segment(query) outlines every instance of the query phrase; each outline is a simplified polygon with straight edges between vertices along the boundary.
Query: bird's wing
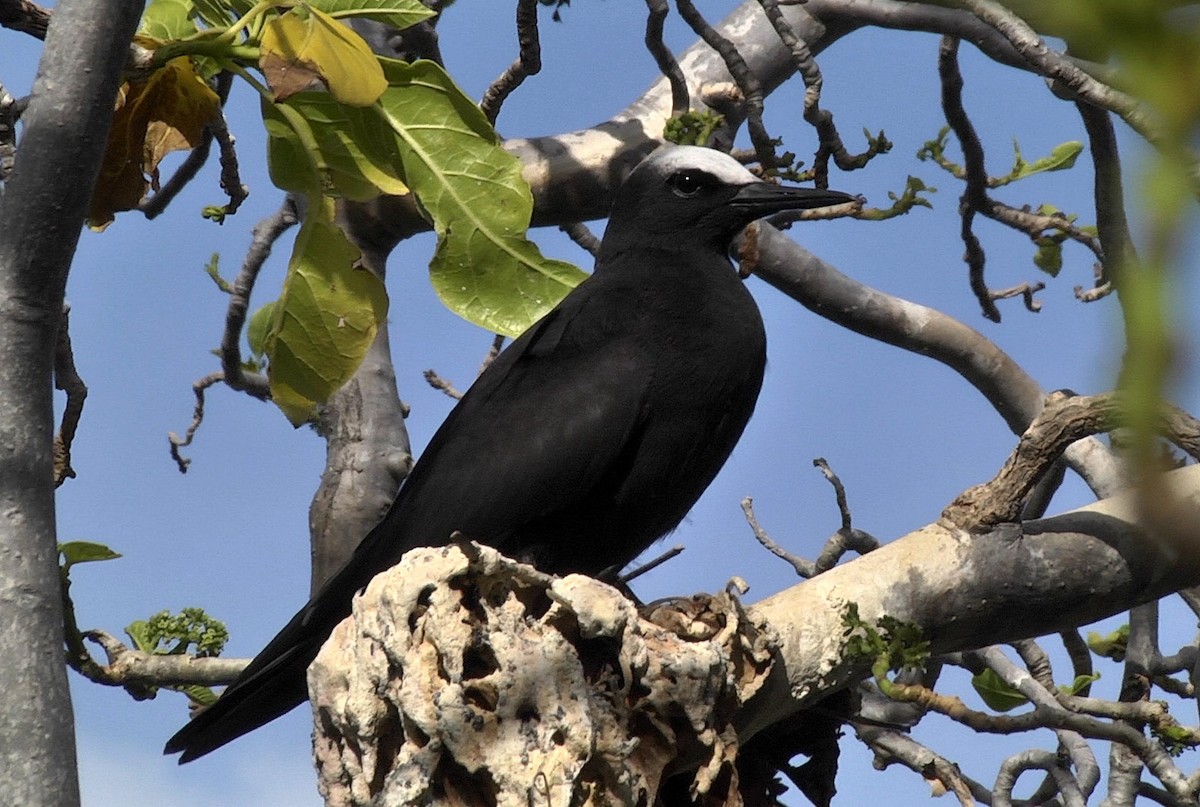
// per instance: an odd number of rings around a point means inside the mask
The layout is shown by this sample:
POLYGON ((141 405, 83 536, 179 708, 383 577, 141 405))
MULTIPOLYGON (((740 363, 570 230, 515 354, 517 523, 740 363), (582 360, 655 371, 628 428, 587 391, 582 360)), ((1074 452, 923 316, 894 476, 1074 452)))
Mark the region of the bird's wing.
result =
POLYGON ((650 356, 636 343, 637 294, 607 293, 597 305, 593 294, 580 294, 554 311, 509 347, 477 381, 439 429, 402 488, 385 519, 369 533, 349 560, 265 647, 215 704, 199 714, 166 743, 166 753, 182 752, 181 763, 203 755, 289 711, 307 698, 305 671, 334 626, 349 614, 353 595, 414 546, 445 544, 454 530, 500 545, 522 525, 577 505, 622 458, 642 416, 644 399, 653 375, 650 356))
POLYGON ((640 292, 593 281, 523 335, 477 380, 432 439, 387 516, 361 548, 372 575, 396 563, 402 553, 416 546, 444 544, 454 530, 504 549, 520 550, 505 540, 526 525, 575 508, 621 462, 644 415, 644 403, 655 372, 652 355, 639 340, 640 292))

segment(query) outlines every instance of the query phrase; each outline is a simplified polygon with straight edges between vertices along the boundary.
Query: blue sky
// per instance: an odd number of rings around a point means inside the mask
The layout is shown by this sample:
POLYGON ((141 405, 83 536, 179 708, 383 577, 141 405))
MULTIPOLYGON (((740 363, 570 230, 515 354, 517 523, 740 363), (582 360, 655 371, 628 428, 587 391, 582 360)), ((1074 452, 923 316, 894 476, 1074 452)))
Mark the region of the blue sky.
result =
MULTIPOLYGON (((91 389, 73 453, 77 473, 58 493, 60 538, 104 542, 125 555, 120 561, 76 568, 73 589, 80 625, 113 631, 161 609, 200 605, 230 625, 229 656, 252 656, 305 600, 308 584, 307 509, 324 462, 324 444, 308 430, 294 431, 276 409, 225 389, 213 390, 186 476, 170 461, 165 433, 186 429, 192 410, 191 382, 214 369, 226 302, 202 270, 213 251, 230 278, 241 261, 253 223, 274 210, 281 198, 266 176, 256 98, 238 87, 228 107, 251 199, 221 227, 200 219, 200 208, 223 201, 212 166, 153 223, 127 213, 103 234, 83 233, 68 290, 76 365, 91 389)), ((845 483, 856 525, 887 541, 931 521, 961 489, 991 477, 1015 442, 1001 420, 975 390, 941 365, 841 330, 751 278, 769 333, 769 368, 756 415, 729 465, 667 544, 684 543, 688 551, 634 586, 644 599, 720 588, 735 573, 751 583, 750 602, 795 583, 790 568, 759 548, 741 517, 740 499, 753 494, 760 523, 790 550, 812 558, 840 522, 829 486, 811 466, 813 457, 826 457, 845 483)), ((1044 310, 1032 315, 1016 301, 1002 302, 1003 325, 984 321, 968 288, 957 224, 958 183, 912 155, 942 126, 936 80, 936 36, 866 30, 849 36, 818 58, 826 79, 823 106, 834 112, 851 149, 861 148, 860 129, 885 130, 896 147, 864 171, 832 174, 831 185, 883 206, 911 173, 937 188, 933 208, 885 223, 843 221, 798 225, 792 234, 843 271, 874 287, 941 309, 982 331, 1017 359, 1045 388, 1097 392, 1111 388, 1122 349, 1120 318, 1114 299, 1086 306, 1073 299, 1072 286, 1091 284, 1091 262, 1082 249, 1068 247, 1063 271, 1040 295, 1044 310)), ((72 674, 84 797, 88 806, 319 805, 309 761, 309 715, 301 709, 205 759, 181 768, 158 751, 186 717, 184 699, 169 692, 139 704, 119 690, 97 687, 72 674)), ((622 109, 658 75, 642 44, 642 4, 576 0, 557 25, 542 11, 543 70, 508 100, 497 125, 505 136, 543 135, 588 127, 622 109)), ((413 407, 408 426, 415 451, 422 448, 453 403, 420 378, 427 367, 465 387, 491 338, 440 307, 425 276, 433 238, 423 235, 399 247, 389 263, 390 323, 401 396, 413 407)), ((982 135, 993 174, 1007 171, 1014 136, 1031 160, 1064 140, 1085 139, 1072 107, 1054 98, 1039 79, 995 67, 966 45, 961 49, 968 110, 982 135)), ((440 37, 448 70, 475 99, 515 56, 511 3, 460 1, 446 13, 440 37)), ((837 804, 925 804, 929 788, 908 771, 873 772, 867 750, 847 738, 837 804)), ((1051 735, 1009 740, 968 736, 935 716, 915 734, 987 783, 1003 756, 1034 744, 1052 748, 1051 735)), ((1074 171, 1030 179, 995 194, 1013 204, 1050 202, 1090 222, 1091 173, 1085 157, 1074 171)), ((980 221, 993 288, 1040 279, 1027 238, 980 221)), ((800 118, 802 84, 795 78, 768 100, 767 126, 800 156, 811 155, 816 139, 800 118)), ((17 96, 27 93, 41 44, 4 29, 0 81, 17 96)), ((1194 412, 1200 409, 1194 350, 1183 351, 1175 400, 1194 412)), ((589 257, 555 231, 532 234, 546 253, 591 267, 589 257)), ((260 282, 254 306, 274 298, 291 241, 281 245, 260 282)), ((1176 298, 1188 326, 1179 343, 1195 345, 1195 277, 1184 279, 1176 298)), ((1071 479, 1051 510, 1064 510, 1089 500, 1083 486, 1071 479)), ((1115 697, 1121 670, 1103 662, 1096 694, 1115 697)), ((694 39, 672 15, 667 41, 678 49, 694 39)), ((696 4, 714 22, 735 4, 713 0, 696 4)), ((1181 636, 1195 627, 1175 609, 1163 616, 1181 636)), ((1122 131, 1130 177, 1139 163, 1135 141, 1122 131)))

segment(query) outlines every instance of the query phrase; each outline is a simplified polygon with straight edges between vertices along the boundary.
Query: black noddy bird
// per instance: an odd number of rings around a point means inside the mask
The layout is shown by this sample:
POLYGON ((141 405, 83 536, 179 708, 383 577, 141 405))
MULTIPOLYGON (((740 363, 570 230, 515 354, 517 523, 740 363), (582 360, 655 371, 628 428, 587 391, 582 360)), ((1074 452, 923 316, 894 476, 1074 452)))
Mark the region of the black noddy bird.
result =
POLYGON ((711 149, 681 146, 660 148, 633 170, 616 195, 593 274, 501 353, 473 384, 440 427, 400 489, 385 518, 364 538, 351 557, 253 660, 213 705, 202 711, 167 742, 165 753, 183 752, 179 763, 191 761, 286 713, 307 699, 306 670, 337 623, 349 616, 354 595, 414 547, 445 545, 456 532, 552 574, 596 574, 619 568, 678 525, 726 461, 754 409, 763 379, 766 341, 760 313, 727 256, 732 239, 751 221, 778 211, 822 207, 854 200, 840 192, 774 185, 759 180, 731 157, 711 149))

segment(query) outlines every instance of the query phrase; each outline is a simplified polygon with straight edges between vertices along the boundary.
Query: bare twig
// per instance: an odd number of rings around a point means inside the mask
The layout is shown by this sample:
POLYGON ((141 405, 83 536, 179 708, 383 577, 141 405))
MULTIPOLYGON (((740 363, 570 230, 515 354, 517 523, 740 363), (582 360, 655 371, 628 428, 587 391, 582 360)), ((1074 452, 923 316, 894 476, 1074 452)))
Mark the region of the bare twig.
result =
MULTIPOLYGON (((943 523, 970 532, 985 531, 999 524, 1014 522, 1019 516, 1022 503, 1034 484, 1044 475, 1066 447, 1079 438, 1110 430, 1120 412, 1120 399, 1113 393, 1087 397, 1055 393, 1048 397, 1046 408, 1035 418, 1002 468, 990 482, 967 489, 942 512, 943 523)), ((1165 436, 1192 457, 1200 456, 1200 421, 1173 406, 1163 405, 1159 426, 1165 436)))
POLYGON ((68 478, 75 478, 76 474, 71 465, 71 448, 88 392, 86 385, 76 370, 69 331, 69 304, 64 303, 58 341, 56 346, 54 376, 56 389, 64 391, 67 399, 64 408, 59 432, 54 441, 54 478, 56 488, 68 478))
POLYGON ((875 755, 875 766, 882 769, 892 764, 898 763, 921 775, 927 781, 939 783, 946 791, 953 793, 959 804, 965 807, 973 807, 977 801, 985 801, 988 791, 981 785, 963 774, 955 763, 934 752, 908 735, 896 730, 864 725, 854 724, 856 735, 875 755))
POLYGON ((240 345, 242 330, 246 320, 250 298, 259 272, 267 259, 276 240, 287 230, 298 222, 299 216, 295 201, 289 196, 275 213, 259 222, 254 228, 252 240, 241 269, 233 283, 226 314, 226 321, 220 348, 223 378, 227 385, 261 400, 269 400, 270 393, 266 377, 258 373, 247 373, 243 367, 240 345))
POLYGON ((685 548, 683 545, 676 545, 662 553, 653 559, 623 574, 619 578, 620 582, 626 584, 660 566, 682 553, 685 548))
POLYGON ((1033 283, 1026 282, 1004 289, 987 291, 992 300, 1007 299, 1018 296, 1022 297, 1025 307, 1030 311, 1036 313, 1040 311, 1042 306, 1041 302, 1035 299, 1034 295, 1045 288, 1045 282, 1038 281, 1033 283))
POLYGON ((572 222, 574 223, 560 225, 559 229, 570 237, 575 243, 594 257, 598 256, 600 241, 583 222, 572 222))
POLYGON ((690 109, 690 99, 687 84, 679 64, 663 40, 664 21, 669 11, 667 0, 646 0, 649 12, 644 40, 646 47, 653 57, 660 71, 669 82, 672 100, 672 117, 680 117, 690 109))
POLYGON ((484 358, 478 371, 478 374, 482 374, 499 355, 503 348, 506 337, 501 334, 495 334, 490 347, 484 358))
POLYGON ((805 86, 803 117, 818 133, 819 145, 814 160, 812 174, 818 188, 828 188, 828 164, 831 156, 840 169, 847 171, 862 168, 876 155, 888 151, 891 145, 882 135, 870 143, 867 150, 852 156, 847 150, 835 125, 832 113, 820 107, 820 97, 823 84, 822 74, 807 44, 798 37, 779 9, 778 0, 758 0, 768 19, 783 43, 790 51, 792 60, 803 79, 805 86))
POLYGON ((798 575, 807 579, 812 577, 815 573, 813 563, 790 553, 774 542, 758 522, 753 510, 753 501, 751 497, 744 497, 741 506, 747 522, 751 528, 755 537, 764 548, 791 565, 798 575))
POLYGON ((763 171, 769 173, 777 168, 778 162, 774 150, 774 146, 762 120, 764 95, 762 86, 732 42, 716 31, 704 18, 690 0, 675 0, 679 13, 697 35, 720 55, 742 94, 746 110, 748 131, 763 171))
POLYGON ((182 456, 179 449, 190 446, 197 430, 203 422, 205 405, 205 391, 214 384, 224 380, 224 374, 220 372, 214 372, 194 382, 193 389, 196 400, 192 420, 182 439, 174 432, 168 432, 171 457, 175 460, 181 473, 186 473, 191 460, 182 456))
POLYGON ((541 60, 537 18, 537 0, 518 0, 516 18, 519 52, 517 59, 486 90, 480 103, 480 107, 489 122, 494 124, 505 99, 528 77, 541 71, 541 60))
POLYGON ((423 376, 429 385, 435 389, 440 391, 455 400, 460 400, 463 395, 451 382, 443 378, 434 369, 428 369, 424 371, 423 376))
MULTIPOLYGON (((1083 102, 1076 102, 1076 107, 1087 131, 1094 170, 1094 201, 1097 218, 1097 233, 1105 258, 1096 265, 1095 288, 1090 291, 1092 295, 1105 296, 1115 280, 1119 283, 1122 266, 1137 260, 1126 216, 1119 151, 1111 118, 1108 112, 1083 102)), ((1076 297, 1087 303, 1096 297, 1085 298, 1076 290, 1076 297)))
POLYGON ((234 214, 249 194, 249 188, 241 182, 234 137, 228 128, 227 122, 222 113, 210 125, 210 129, 213 133, 219 148, 221 170, 220 179, 221 188, 229 198, 229 202, 222 207, 221 217, 234 214))
POLYGON ((944 35, 939 46, 938 68, 942 90, 942 104, 946 119, 959 141, 964 155, 966 188, 960 200, 961 236, 965 246, 965 259, 968 265, 970 286, 978 301, 985 317, 995 322, 1000 322, 1001 315, 989 293, 984 276, 986 259, 984 251, 972 227, 975 214, 987 206, 986 182, 987 177, 982 146, 962 104, 963 79, 957 63, 958 39, 944 35))

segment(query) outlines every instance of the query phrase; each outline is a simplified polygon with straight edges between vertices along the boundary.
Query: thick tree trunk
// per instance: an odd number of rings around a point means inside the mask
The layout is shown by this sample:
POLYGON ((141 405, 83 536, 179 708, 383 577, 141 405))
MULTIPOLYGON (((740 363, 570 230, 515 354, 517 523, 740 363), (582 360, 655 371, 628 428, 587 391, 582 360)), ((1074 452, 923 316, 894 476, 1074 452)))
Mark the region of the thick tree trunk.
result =
POLYGON ((61 598, 56 546, 53 471, 53 362, 62 313, 66 278, 107 138, 119 77, 143 4, 132 0, 64 0, 55 8, 31 101, 24 116, 16 163, 0 201, 0 590, 0 744, 0 790, 7 804, 62 807, 79 803, 73 721, 63 654, 61 598))

